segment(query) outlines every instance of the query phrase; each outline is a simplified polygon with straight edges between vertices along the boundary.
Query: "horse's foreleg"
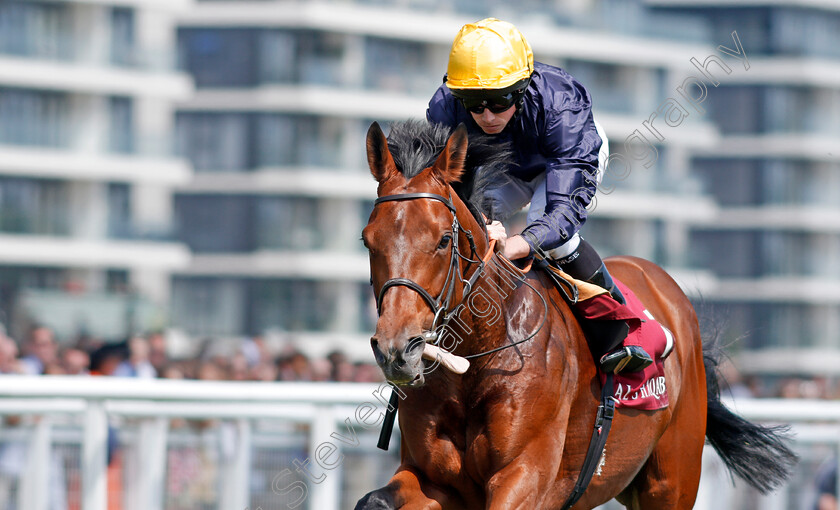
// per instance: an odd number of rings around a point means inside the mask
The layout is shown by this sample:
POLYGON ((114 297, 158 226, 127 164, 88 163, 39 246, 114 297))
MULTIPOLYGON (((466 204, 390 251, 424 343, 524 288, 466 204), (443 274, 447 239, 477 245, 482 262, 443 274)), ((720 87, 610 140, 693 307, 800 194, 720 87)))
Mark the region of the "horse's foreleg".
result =
POLYGON ((545 494, 545 488, 541 483, 541 478, 543 474, 540 469, 535 467, 541 464, 520 456, 512 463, 491 477, 486 486, 487 502, 486 509, 491 510, 504 510, 525 509, 532 510, 540 508, 542 498, 545 494))
POLYGON ((457 499, 425 481, 420 473, 411 468, 401 468, 392 478, 386 487, 368 493, 356 504, 355 510, 439 510, 464 507, 457 499))

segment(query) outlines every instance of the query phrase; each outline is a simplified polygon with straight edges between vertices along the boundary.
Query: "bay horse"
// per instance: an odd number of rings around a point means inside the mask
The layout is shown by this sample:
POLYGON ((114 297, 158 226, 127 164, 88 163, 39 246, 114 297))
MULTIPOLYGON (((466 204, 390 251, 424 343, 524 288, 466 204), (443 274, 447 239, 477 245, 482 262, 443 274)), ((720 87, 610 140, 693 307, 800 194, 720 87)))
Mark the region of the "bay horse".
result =
MULTIPOLYGON (((390 140, 374 122, 367 133, 367 156, 379 196, 362 237, 370 256, 371 282, 377 297, 379 317, 371 344, 377 362, 389 381, 399 386, 404 398, 398 406, 401 436, 401 465, 387 485, 364 496, 356 505, 356 510, 389 509, 560 509, 573 488, 585 456, 600 397, 600 378, 580 325, 554 284, 542 272, 531 271, 511 289, 481 258, 494 256, 482 222, 455 190, 462 178, 473 179, 475 160, 469 170, 468 136, 463 125, 454 130, 415 121, 392 126, 390 140), (459 338, 451 353, 463 357, 502 348, 487 356, 476 358, 462 376, 442 368, 430 371, 423 360, 424 344, 443 322, 459 338), (485 296, 479 305, 459 309, 457 320, 451 320, 454 307, 475 295, 485 296), (488 320, 491 307, 497 307, 503 320, 488 320)), ((665 365, 669 407, 655 412, 617 408, 599 473, 574 508, 591 509, 614 498, 630 509, 691 510, 698 490, 704 438, 708 438, 730 470, 764 493, 783 482, 796 460, 777 429, 761 427, 738 417, 721 404, 714 374, 715 358, 704 353, 697 318, 689 299, 663 269, 643 259, 623 256, 608 259, 609 271, 631 288, 657 320, 671 330, 677 342, 665 365)))

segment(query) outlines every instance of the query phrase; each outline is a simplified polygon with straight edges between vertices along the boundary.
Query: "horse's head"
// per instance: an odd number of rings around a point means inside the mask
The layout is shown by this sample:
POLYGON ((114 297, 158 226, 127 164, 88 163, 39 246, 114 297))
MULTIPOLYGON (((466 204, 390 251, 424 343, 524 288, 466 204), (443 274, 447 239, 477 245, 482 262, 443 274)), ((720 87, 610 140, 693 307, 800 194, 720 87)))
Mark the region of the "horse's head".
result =
POLYGON ((464 289, 462 260, 459 250, 469 257, 471 241, 463 231, 457 215, 469 216, 464 205, 456 196, 449 184, 458 181, 463 173, 467 149, 467 131, 462 125, 451 134, 443 150, 431 166, 413 171, 398 169, 379 124, 373 123, 367 134, 367 156, 371 171, 378 184, 378 198, 368 224, 363 231, 363 240, 369 251, 373 289, 376 293, 379 318, 371 344, 377 362, 389 381, 399 384, 417 386, 424 384, 424 365, 422 358, 426 338, 439 325, 443 315, 460 302, 464 289))

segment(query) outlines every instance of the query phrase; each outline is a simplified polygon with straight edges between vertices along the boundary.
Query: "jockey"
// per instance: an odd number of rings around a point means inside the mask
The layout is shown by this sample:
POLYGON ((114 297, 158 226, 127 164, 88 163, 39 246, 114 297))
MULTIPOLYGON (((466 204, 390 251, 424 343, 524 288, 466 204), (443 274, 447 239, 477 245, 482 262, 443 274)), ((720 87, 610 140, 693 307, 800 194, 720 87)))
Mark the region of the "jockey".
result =
MULTIPOLYGON (((586 209, 600 180, 599 159, 607 160, 607 139, 593 119, 590 96, 586 89, 563 69, 533 61, 532 49, 523 36, 512 24, 492 18, 464 25, 454 40, 444 81, 429 102, 427 120, 453 127, 463 122, 471 133, 483 132, 502 143, 509 143, 517 164, 508 170, 509 181, 492 186, 487 192, 490 199, 492 220, 506 219, 530 202, 525 230, 509 238, 500 220, 488 224, 488 233, 502 253, 512 261, 539 252, 571 276, 606 288, 615 300, 623 304, 625 300, 596 250, 577 233, 586 219, 586 209)), ((639 371, 652 363, 651 356, 638 346, 619 347, 628 333, 625 324, 620 332, 599 339, 592 351, 605 354, 600 359, 601 368, 606 372, 639 371)))

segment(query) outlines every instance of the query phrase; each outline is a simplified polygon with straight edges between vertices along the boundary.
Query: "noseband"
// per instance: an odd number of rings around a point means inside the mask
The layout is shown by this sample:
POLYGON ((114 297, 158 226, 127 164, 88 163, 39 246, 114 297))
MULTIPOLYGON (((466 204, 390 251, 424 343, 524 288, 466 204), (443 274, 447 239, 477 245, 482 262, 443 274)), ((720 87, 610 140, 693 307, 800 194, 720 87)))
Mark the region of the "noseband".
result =
MULTIPOLYGON (((453 218, 451 229, 452 233, 450 260, 446 277, 441 291, 437 298, 433 298, 431 294, 420 285, 408 278, 392 278, 386 281, 378 293, 376 302, 377 312, 381 315, 382 302, 388 289, 399 286, 405 286, 417 292, 431 308, 434 314, 434 318, 430 332, 435 333, 439 326, 445 326, 452 317, 452 312, 461 306, 451 307, 452 302, 455 292, 456 281, 460 281, 463 285, 462 303, 467 299, 475 283, 483 272, 484 262, 481 258, 473 259, 477 254, 477 249, 471 232, 461 226, 456 213, 456 209, 451 200, 438 194, 422 192, 388 195, 377 198, 374 202, 374 206, 384 202, 420 199, 431 199, 441 202, 451 211, 453 218), (478 264, 477 268, 469 279, 465 279, 459 265, 460 258, 467 261, 469 265, 478 264), (469 243, 471 252, 469 257, 462 255, 459 250, 459 232, 464 233, 469 243)), ((426 340, 435 340, 430 338, 426 340)))

